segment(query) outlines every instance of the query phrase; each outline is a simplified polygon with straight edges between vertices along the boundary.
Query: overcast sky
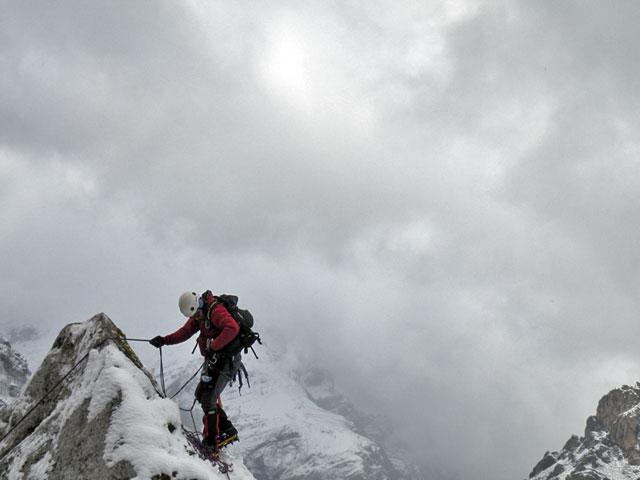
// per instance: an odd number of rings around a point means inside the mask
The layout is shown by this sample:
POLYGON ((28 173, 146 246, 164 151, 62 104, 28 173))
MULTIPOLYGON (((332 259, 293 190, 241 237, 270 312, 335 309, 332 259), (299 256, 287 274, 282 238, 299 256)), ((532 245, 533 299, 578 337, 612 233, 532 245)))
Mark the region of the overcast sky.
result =
POLYGON ((305 346, 312 358, 335 371, 339 382, 364 407, 390 415, 420 461, 463 479, 523 479, 547 449, 559 449, 572 433, 581 433, 599 398, 616 385, 639 379, 640 108, 640 4, 633 2, 435 2, 359 1, 261 2, 193 0, 177 1, 0 1, 0 319, 58 328, 103 310, 130 335, 146 337, 170 332, 183 322, 175 304, 182 290, 207 288, 239 294, 261 324, 278 325, 293 346, 305 346))

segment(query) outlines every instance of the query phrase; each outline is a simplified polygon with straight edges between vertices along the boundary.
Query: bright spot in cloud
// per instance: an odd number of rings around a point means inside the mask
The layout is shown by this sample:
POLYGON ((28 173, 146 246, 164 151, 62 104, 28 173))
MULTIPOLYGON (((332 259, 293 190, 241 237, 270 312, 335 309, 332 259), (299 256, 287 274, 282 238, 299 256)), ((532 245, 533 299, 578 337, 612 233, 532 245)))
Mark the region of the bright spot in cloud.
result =
POLYGON ((281 94, 287 95, 300 102, 306 102, 310 101, 309 62, 310 62, 308 48, 301 32, 296 31, 294 27, 283 22, 269 32, 265 56, 262 65, 263 75, 267 83, 281 94))

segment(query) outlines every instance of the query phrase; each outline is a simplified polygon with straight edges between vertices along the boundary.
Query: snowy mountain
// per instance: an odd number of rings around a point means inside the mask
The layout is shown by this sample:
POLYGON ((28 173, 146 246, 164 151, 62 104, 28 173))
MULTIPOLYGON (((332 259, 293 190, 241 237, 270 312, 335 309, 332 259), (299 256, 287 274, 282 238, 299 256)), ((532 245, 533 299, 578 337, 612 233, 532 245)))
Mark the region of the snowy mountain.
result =
POLYGON ((432 472, 428 476, 422 471, 402 458, 404 444, 396 437, 390 421, 382 416, 376 416, 365 413, 360 410, 342 393, 336 387, 331 373, 327 370, 311 364, 307 363, 303 369, 292 370, 292 376, 304 389, 308 397, 319 407, 336 414, 340 415, 349 421, 354 432, 372 440, 379 446, 383 457, 382 461, 386 466, 387 473, 390 478, 409 479, 439 478, 442 476, 432 472))
POLYGON ((29 324, 22 324, 17 326, 7 322, 0 323, 0 337, 6 338, 15 352, 19 352, 20 356, 25 359, 28 366, 32 369, 40 365, 50 349, 54 340, 59 332, 59 329, 51 325, 44 325, 40 324, 37 328, 29 324))
MULTIPOLYGON (((244 386, 240 394, 236 384, 225 391, 222 395, 227 413, 239 430, 240 442, 230 447, 234 452, 241 453, 247 466, 258 480, 331 479, 370 480, 405 480, 426 478, 397 458, 391 458, 385 448, 370 435, 377 431, 382 438, 384 431, 373 426, 380 421, 362 414, 335 389, 329 373, 316 368, 302 368, 299 358, 261 348, 259 361, 250 354, 245 355, 245 363, 250 374, 251 388, 244 386)), ((194 373, 201 363, 200 359, 195 359, 180 371, 174 371, 167 385, 168 393, 174 392, 194 373)), ((189 408, 193 401, 193 392, 197 382, 197 378, 178 397, 182 407, 189 408)), ((195 418, 199 429, 201 412, 197 405, 195 418)), ((185 413, 182 421, 190 424, 193 420, 185 413)))
POLYGON ((584 437, 572 436, 560 451, 546 452, 528 477, 533 480, 637 480, 640 476, 640 444, 639 440, 640 426, 640 382, 633 387, 627 386, 612 390, 599 401, 596 414, 587 419, 584 437))
MULTIPOLYGON (((70 324, 61 331, 48 354, 29 382, 23 394, 11 405, 0 411, 0 478, 12 480, 27 479, 141 479, 165 480, 174 479, 206 479, 227 478, 210 463, 198 457, 180 429, 180 413, 176 403, 159 395, 157 383, 144 368, 125 340, 124 336, 103 313, 83 323, 70 324)), ((229 455, 227 459, 234 464, 233 478, 239 480, 254 479, 239 459, 229 455)))
POLYGON ((0 409, 17 398, 31 373, 28 368, 26 360, 18 353, 14 350, 8 340, 0 337, 0 409))

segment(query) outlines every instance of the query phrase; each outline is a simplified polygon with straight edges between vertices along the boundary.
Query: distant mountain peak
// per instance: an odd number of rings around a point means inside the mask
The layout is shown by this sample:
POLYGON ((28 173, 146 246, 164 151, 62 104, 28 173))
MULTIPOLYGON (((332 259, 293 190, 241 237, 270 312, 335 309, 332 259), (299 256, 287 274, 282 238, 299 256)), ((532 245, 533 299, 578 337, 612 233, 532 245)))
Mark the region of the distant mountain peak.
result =
POLYGON ((638 438, 640 431, 640 382, 633 386, 625 385, 609 392, 599 401, 595 415, 587 418, 584 437, 572 436, 560 451, 546 452, 528 477, 533 480, 636 480, 640 475, 640 443, 638 438))
POLYGON ((19 396, 21 390, 31 373, 23 356, 12 348, 10 342, 2 337, 0 337, 0 408, 14 400, 19 396))

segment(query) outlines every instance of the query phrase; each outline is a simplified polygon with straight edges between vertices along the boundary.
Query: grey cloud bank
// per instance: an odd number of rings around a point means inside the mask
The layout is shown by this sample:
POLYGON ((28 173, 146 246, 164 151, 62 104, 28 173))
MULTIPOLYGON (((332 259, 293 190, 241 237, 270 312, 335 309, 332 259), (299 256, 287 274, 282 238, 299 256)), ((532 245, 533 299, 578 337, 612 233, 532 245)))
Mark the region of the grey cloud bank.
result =
POLYGON ((186 2, 182 3, 5 2, 0 23, 0 253, 0 316, 54 328, 103 310, 138 337, 168 332, 180 322, 176 295, 189 287, 232 291, 325 366, 333 367, 340 383, 366 407, 390 416, 418 459, 460 478, 523 478, 544 450, 560 447, 572 432, 580 432, 601 395, 619 383, 637 380, 639 197, 637 87, 638 6, 632 3, 568 2, 409 3, 363 2, 253 5, 245 2, 186 2))

